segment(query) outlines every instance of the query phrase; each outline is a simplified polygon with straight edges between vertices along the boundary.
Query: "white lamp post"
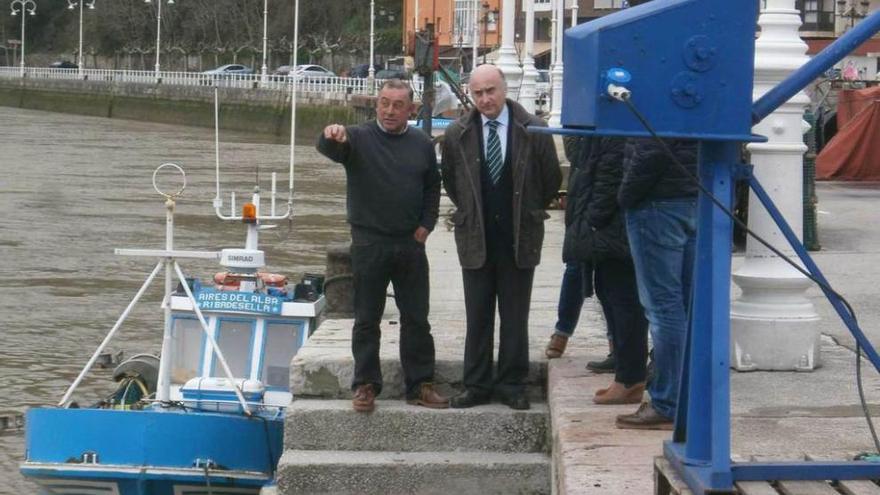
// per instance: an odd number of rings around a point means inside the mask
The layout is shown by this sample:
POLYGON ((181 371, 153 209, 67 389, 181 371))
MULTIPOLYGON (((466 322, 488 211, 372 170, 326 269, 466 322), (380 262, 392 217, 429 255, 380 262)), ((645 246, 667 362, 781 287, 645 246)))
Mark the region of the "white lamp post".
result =
MULTIPOLYGON (((161 36, 161 23, 162 1, 158 0, 157 3, 157 19, 156 42, 156 53, 155 76, 158 83, 160 80, 160 56, 161 52, 160 48, 161 36)), ((175 4, 174 0, 167 0, 167 4, 171 5, 175 4)), ((152 3, 152 0, 143 0, 148 4, 152 3)))
POLYGON ((555 0, 555 14, 553 17, 556 21, 553 27, 553 33, 552 42, 555 49, 554 53, 553 64, 551 70, 551 84, 552 92, 549 125, 553 127, 559 127, 561 124, 562 92, 563 80, 563 34, 565 21, 564 8, 564 0, 555 0))
POLYGON ((25 14, 35 15, 36 8, 36 4, 34 0, 12 0, 10 5, 11 11, 11 15, 14 16, 21 14, 21 32, 20 65, 20 75, 23 79, 25 75, 25 14))
POLYGON ((371 93, 373 92, 375 71, 374 70, 374 54, 375 32, 375 0, 370 0, 370 42, 368 68, 368 84, 371 89, 371 93))
POLYGON ((268 0, 264 0, 263 23, 263 35, 262 56, 261 79, 261 84, 265 84, 267 81, 267 32, 268 6, 268 0))
POLYGON ((578 16, 579 4, 579 0, 572 0, 571 15, 571 27, 577 26, 578 16))
POLYGON ((525 109, 531 113, 535 112, 536 87, 537 71, 534 64, 534 25, 535 19, 534 0, 524 0, 526 9, 525 24, 525 45, 524 49, 525 53, 523 60, 523 72, 520 93, 520 103, 525 109))
MULTIPOLYGON (((743 293, 731 303, 731 366, 738 370, 787 370, 810 371, 819 365, 820 335, 818 325, 819 317, 806 292, 811 285, 810 281, 762 245, 748 238, 746 256, 742 265, 732 276, 743 293)), ((803 154, 808 150, 803 141, 803 111, 810 101, 804 92, 800 92, 753 128, 756 134, 768 136, 767 143, 748 144, 755 176, 759 179, 795 232, 801 232, 803 219, 803 154)), ((806 54, 807 46, 797 33, 802 21, 793 0, 767 0, 758 21, 762 31, 756 42, 754 98, 760 97, 809 60, 806 54)), ((794 254, 765 209, 752 193, 749 202, 748 218, 751 229, 787 254, 794 254)))
POLYGON ((68 0, 69 10, 74 10, 78 5, 79 9, 79 39, 77 63, 79 77, 82 78, 84 65, 83 50, 83 5, 87 4, 90 10, 94 10, 96 0, 92 0, 88 1, 84 0, 68 0))
POLYGON ((502 7, 501 44, 498 57, 495 63, 499 70, 504 74, 507 81, 509 95, 518 95, 521 81, 522 73, 514 44, 515 18, 516 0, 503 0, 502 7))

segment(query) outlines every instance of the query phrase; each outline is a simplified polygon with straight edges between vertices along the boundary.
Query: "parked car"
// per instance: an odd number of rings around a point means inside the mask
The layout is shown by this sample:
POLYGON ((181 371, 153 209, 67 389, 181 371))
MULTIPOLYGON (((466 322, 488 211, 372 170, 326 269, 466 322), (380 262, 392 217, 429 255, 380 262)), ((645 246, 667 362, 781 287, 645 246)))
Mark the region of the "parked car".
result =
POLYGON ((222 75, 226 76, 233 75, 244 75, 253 74, 254 72, 252 68, 239 64, 227 64, 213 69, 202 72, 202 74, 211 75, 222 75))
MULTIPOLYGON (((358 64, 350 69, 349 73, 349 77, 358 78, 367 78, 369 75, 369 64, 358 64)), ((374 71, 374 75, 382 70, 382 66, 378 64, 374 64, 373 67, 374 71)))
POLYGON ((296 69, 297 75, 301 78, 310 78, 308 79, 316 78, 323 79, 331 77, 336 77, 336 74, 328 69, 319 65, 307 64, 309 65, 299 65, 296 69))
POLYGON ((49 67, 53 69, 78 69, 78 64, 65 60, 62 61, 57 61, 50 63, 49 67))
MULTIPOLYGON (((307 79, 311 82, 321 82, 330 77, 336 77, 335 73, 319 65, 309 64, 298 65, 295 72, 300 79, 307 79)), ((288 65, 283 65, 274 70, 272 75, 274 80, 281 81, 285 78, 291 76, 291 67, 288 65)))
POLYGON ((405 80, 410 78, 405 71, 398 69, 385 69, 378 71, 375 75, 375 79, 403 79, 405 80))

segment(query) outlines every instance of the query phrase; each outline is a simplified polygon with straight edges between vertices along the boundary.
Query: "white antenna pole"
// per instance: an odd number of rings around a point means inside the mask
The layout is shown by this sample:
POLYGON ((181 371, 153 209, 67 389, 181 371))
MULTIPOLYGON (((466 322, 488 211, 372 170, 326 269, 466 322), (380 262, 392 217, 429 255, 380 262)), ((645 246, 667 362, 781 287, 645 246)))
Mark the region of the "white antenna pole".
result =
POLYGON ((216 192, 213 206, 219 213, 219 208, 222 208, 222 201, 220 193, 220 168, 219 145, 219 88, 215 86, 214 91, 215 134, 215 148, 216 192))
MULTIPOLYGON (((171 297, 173 290, 173 272, 174 260, 170 256, 165 258, 165 280, 163 304, 164 312, 164 330, 162 342, 160 366, 156 391, 156 399, 161 402, 167 402, 170 398, 170 375, 172 356, 172 330, 171 297)), ((166 251, 173 252, 173 234, 175 201, 170 197, 165 201, 166 211, 166 251)), ((181 282, 186 286, 186 281, 182 277, 181 282)))
POLYGON ((272 171, 271 178, 271 192, 270 196, 271 204, 270 215, 274 217, 275 215, 276 198, 277 182, 277 173, 272 171))
POLYGON ((298 64, 298 45, 299 13, 299 0, 295 0, 294 25, 293 52, 293 78, 291 90, 291 123, 290 146, 289 181, 288 206, 288 214, 291 219, 293 215, 293 208, 292 208, 294 188, 294 166, 296 115, 296 99, 299 76, 296 68, 298 64))

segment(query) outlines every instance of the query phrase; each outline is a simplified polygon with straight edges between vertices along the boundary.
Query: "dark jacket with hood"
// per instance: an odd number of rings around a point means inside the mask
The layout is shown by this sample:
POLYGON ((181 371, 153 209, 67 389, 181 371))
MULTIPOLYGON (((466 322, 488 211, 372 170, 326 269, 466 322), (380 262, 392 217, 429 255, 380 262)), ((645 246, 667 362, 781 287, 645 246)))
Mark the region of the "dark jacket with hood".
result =
POLYGON ((622 138, 602 137, 581 137, 570 159, 572 166, 570 174, 566 210, 566 230, 563 248, 563 261, 568 262, 580 262, 595 263, 607 258, 626 259, 629 255, 628 243, 621 209, 616 201, 623 175, 623 156, 626 139, 622 138))
POLYGON ((619 205, 624 208, 635 208, 648 201, 671 199, 692 198, 697 195, 698 189, 690 174, 697 176, 697 145, 695 141, 668 139, 666 143, 688 172, 684 171, 673 162, 660 144, 649 138, 632 138, 627 140, 623 158, 624 174, 618 197, 619 205))

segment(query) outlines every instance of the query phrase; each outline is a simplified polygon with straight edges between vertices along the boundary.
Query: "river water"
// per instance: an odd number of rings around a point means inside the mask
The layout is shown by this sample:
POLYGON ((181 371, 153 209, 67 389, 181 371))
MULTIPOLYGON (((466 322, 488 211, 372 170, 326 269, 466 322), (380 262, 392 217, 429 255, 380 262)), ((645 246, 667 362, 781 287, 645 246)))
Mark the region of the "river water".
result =
MULTIPOLYGON (((239 223, 219 221, 213 214, 214 180, 213 134, 212 130, 50 113, 0 107, 0 348, 0 415, 23 414, 28 407, 56 404, 156 263, 152 259, 115 256, 113 248, 164 248, 165 225, 163 199, 152 189, 152 171, 163 162, 174 162, 185 168, 188 185, 176 208, 175 247, 190 250, 215 250, 225 247, 243 247, 245 231, 239 223)), ((344 173, 341 167, 329 165, 311 147, 312 134, 298 140, 295 180, 295 219, 261 235, 269 270, 296 276, 306 272, 324 272, 326 245, 348 238, 344 215, 344 173)), ((221 163, 224 191, 236 190, 238 201, 249 196, 258 175, 264 192, 268 190, 271 171, 278 171, 280 187, 286 190, 289 147, 266 142, 255 136, 222 134, 221 163)), ((161 279, 157 279, 108 349, 129 356, 141 352, 158 353, 161 337, 161 279)), ((23 432, 0 432, 0 494, 31 494, 37 491, 17 473, 24 454, 23 432)), ((87 405, 111 391, 110 370, 95 369, 73 398, 87 405)), ((186 274, 209 278, 219 267, 208 261, 181 261, 186 274)))

